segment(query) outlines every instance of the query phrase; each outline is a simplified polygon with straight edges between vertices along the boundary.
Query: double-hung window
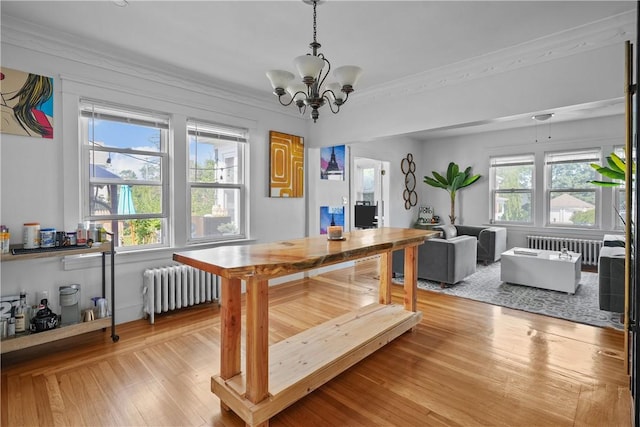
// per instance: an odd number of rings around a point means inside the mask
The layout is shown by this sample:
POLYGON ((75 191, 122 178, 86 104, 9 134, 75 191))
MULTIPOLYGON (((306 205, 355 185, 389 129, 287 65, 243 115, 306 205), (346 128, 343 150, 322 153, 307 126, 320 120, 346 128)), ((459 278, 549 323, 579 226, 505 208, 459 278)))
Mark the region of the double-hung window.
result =
POLYGON ((244 157, 248 131, 240 128, 235 128, 193 120, 187 120, 188 144, 188 185, 190 200, 190 236, 189 241, 194 242, 237 239, 246 235, 245 218, 245 176, 244 157))
POLYGON ((533 218, 534 164, 534 154, 522 155, 492 157, 490 161, 490 174, 492 205, 492 218, 494 222, 505 223, 521 223, 526 224, 533 223, 533 218))
POLYGON ((80 105, 80 133, 83 185, 81 199, 84 219, 101 225, 109 232, 113 233, 116 246, 128 248, 139 248, 168 245, 168 197, 169 193, 167 167, 168 159, 167 155, 169 120, 168 115, 91 101, 83 100, 80 105))
POLYGON ((595 170, 589 164, 600 162, 600 150, 588 150, 552 153, 547 153, 545 157, 546 172, 547 210, 547 223, 551 226, 594 227, 598 224, 599 213, 598 208, 598 200, 599 194, 598 187, 588 182, 597 179, 595 170))

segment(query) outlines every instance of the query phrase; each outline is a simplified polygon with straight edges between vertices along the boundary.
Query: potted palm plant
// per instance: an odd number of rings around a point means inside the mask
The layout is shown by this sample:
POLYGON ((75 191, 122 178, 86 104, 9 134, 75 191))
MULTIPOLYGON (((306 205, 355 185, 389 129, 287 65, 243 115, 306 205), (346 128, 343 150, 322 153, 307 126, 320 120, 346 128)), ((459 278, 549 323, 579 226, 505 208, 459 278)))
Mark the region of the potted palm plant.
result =
POLYGON ((434 177, 424 176, 424 182, 432 187, 441 188, 449 192, 451 204, 449 217, 452 225, 455 224, 455 200, 457 191, 474 183, 482 176, 478 174, 474 175, 471 174, 471 167, 467 167, 464 171, 461 172, 459 166, 454 162, 450 162, 445 175, 440 174, 434 171, 432 173, 434 177))
MULTIPOLYGON (((593 163, 590 166, 599 174, 610 179, 610 181, 596 180, 588 181, 592 184, 603 187, 617 187, 625 184, 626 172, 626 163, 624 159, 614 153, 610 153, 610 155, 606 157, 607 162, 607 166, 604 166, 593 163)), ((632 180, 635 175, 636 168, 636 164, 632 162, 632 180)), ((624 224, 626 222, 622 215, 618 211, 618 209, 614 207, 618 215, 624 224)))
MULTIPOLYGON (((613 187, 623 185, 625 181, 626 167, 625 160, 614 153, 609 154, 606 158, 608 166, 603 166, 593 163, 590 166, 600 174, 611 179, 611 181, 593 180, 589 182, 598 186, 609 187, 613 187)), ((632 167, 635 173, 635 163, 632 167)))

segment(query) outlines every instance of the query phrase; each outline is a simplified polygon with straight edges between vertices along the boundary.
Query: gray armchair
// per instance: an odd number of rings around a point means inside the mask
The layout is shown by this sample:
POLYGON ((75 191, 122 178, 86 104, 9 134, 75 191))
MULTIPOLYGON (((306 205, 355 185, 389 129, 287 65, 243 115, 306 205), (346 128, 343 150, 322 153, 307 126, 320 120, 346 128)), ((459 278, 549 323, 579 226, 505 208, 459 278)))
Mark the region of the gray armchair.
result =
MULTIPOLYGON (((418 247, 418 278, 439 282, 443 285, 448 284, 454 284, 462 280, 476 271, 476 261, 477 249, 476 238, 469 236, 459 236, 449 239, 433 238, 428 240, 418 247)), ((404 250, 393 251, 393 273, 404 274, 404 250)))
POLYGON ((598 269, 599 293, 599 309, 617 313, 624 313, 625 287, 625 259, 624 236, 613 236, 605 235, 603 245, 599 252, 598 269))
POLYGON ((455 225, 458 236, 465 235, 474 236, 477 240, 477 260, 486 264, 492 263, 501 259, 501 254, 507 250, 506 245, 507 233, 506 228, 500 227, 477 226, 455 225))

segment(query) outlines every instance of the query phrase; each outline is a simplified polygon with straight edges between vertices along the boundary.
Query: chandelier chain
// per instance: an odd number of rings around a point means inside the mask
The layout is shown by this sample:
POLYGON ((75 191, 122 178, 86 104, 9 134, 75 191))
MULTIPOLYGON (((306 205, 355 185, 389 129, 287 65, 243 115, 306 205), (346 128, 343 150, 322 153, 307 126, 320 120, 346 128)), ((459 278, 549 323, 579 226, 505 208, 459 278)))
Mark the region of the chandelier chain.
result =
POLYGON ((313 39, 314 45, 316 42, 317 29, 316 22, 316 11, 317 1, 313 1, 313 39))

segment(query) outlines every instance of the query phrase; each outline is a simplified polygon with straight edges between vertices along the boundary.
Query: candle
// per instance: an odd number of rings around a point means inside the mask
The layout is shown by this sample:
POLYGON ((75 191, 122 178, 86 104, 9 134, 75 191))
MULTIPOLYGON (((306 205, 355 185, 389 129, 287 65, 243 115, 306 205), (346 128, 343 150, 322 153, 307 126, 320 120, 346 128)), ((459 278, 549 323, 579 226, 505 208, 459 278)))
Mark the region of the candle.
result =
POLYGON ((343 232, 342 226, 330 226, 329 225, 328 230, 329 239, 341 239, 342 237, 342 230, 343 232))

